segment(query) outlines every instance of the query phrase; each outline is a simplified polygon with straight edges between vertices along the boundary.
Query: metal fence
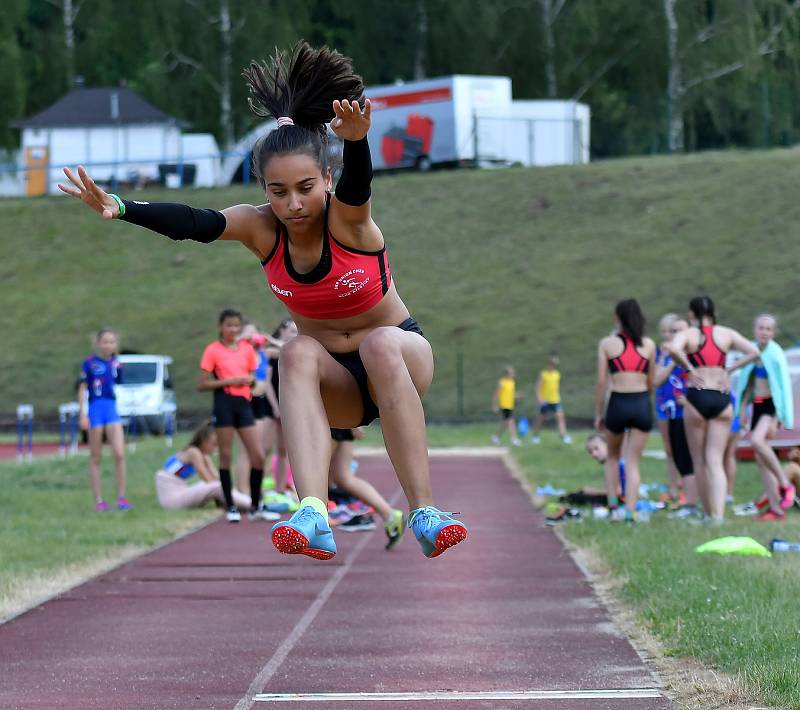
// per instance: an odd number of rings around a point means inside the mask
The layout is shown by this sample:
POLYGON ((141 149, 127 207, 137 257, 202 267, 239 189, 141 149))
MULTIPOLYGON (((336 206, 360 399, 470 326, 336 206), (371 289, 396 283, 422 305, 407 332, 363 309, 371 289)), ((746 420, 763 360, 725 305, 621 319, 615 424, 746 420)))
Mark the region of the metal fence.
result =
MULTIPOLYGON (((162 156, 142 159, 127 159, 123 161, 105 160, 92 160, 81 163, 98 183, 115 191, 125 188, 143 188, 153 186, 160 186, 172 188, 189 187, 214 187, 234 181, 248 184, 252 178, 249 152, 221 152, 213 154, 178 155, 171 158, 162 156)), ((0 163, 0 197, 38 196, 57 193, 57 183, 66 181, 63 171, 64 164, 44 162, 35 164, 13 163, 0 163)))
POLYGON ((526 166, 568 165, 589 163, 590 157, 590 136, 588 112, 585 116, 560 118, 539 118, 474 116, 472 139, 474 143, 473 150, 478 165, 507 164, 518 164, 526 166))

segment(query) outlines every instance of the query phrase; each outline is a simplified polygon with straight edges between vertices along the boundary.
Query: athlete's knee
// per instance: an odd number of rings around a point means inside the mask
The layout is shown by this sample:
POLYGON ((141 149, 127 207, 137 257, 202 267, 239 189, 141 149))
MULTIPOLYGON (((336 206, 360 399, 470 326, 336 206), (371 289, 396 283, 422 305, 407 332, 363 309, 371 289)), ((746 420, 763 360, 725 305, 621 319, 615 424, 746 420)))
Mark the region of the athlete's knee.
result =
POLYGON ((319 361, 320 347, 319 343, 311 337, 301 335, 291 340, 283 346, 279 360, 279 366, 281 381, 298 375, 305 376, 311 371, 317 370, 319 361))
POLYGON ((364 366, 368 369, 373 365, 379 363, 384 368, 393 366, 398 367, 404 366, 402 354, 402 343, 397 329, 392 327, 379 327, 366 336, 358 349, 364 366))

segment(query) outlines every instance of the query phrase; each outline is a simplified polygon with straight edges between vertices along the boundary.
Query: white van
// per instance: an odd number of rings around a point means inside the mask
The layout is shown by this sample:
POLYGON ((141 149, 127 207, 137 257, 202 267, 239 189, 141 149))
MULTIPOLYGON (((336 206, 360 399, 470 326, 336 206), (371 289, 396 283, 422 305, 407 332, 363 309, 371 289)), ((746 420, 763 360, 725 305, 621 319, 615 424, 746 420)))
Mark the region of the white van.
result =
POLYGON ((115 393, 118 413, 122 419, 127 421, 132 417, 144 422, 151 433, 164 433, 169 420, 173 429, 176 415, 176 399, 168 368, 173 361, 171 357, 163 355, 139 354, 123 354, 117 357, 122 364, 122 383, 115 386, 115 393))

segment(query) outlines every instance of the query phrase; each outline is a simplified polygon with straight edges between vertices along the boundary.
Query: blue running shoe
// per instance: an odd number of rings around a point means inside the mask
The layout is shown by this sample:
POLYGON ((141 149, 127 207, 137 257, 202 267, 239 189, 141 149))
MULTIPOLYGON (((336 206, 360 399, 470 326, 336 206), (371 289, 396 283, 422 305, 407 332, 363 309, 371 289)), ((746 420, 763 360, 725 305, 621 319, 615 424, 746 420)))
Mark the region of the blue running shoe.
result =
POLYGON ((333 558, 336 553, 336 546, 331 529, 326 518, 321 515, 309 506, 305 506, 292 515, 288 521, 277 523, 272 529, 272 543, 278 551, 285 554, 303 554, 316 559, 325 560, 333 558))
POLYGON ((462 522, 454 520, 451 516, 459 513, 444 512, 432 506, 411 510, 406 527, 412 530, 426 557, 431 558, 437 557, 447 549, 466 539, 467 535, 467 528, 462 522))

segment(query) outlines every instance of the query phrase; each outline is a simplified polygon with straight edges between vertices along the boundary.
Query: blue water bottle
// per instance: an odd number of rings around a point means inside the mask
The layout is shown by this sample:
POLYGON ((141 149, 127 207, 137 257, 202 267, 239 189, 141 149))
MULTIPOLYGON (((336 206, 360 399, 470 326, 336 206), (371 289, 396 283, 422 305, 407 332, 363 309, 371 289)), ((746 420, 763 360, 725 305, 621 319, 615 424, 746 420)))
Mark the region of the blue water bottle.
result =
POLYGON ((800 553, 800 543, 792 543, 777 538, 773 538, 770 543, 770 549, 773 553, 782 552, 789 552, 800 553))

